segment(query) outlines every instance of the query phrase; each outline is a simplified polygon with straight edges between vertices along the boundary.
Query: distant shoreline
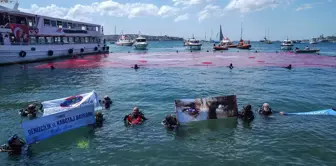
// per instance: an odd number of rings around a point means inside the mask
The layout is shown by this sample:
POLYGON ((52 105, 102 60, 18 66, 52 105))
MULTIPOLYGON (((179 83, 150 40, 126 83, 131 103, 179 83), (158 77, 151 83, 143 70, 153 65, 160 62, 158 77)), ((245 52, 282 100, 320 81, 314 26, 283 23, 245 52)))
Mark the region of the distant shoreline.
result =
MULTIPOLYGON (((180 37, 166 36, 168 35, 162 36, 145 35, 141 35, 141 36, 145 38, 149 41, 183 41, 184 39, 180 37)), ((104 35, 105 39, 108 41, 117 41, 119 39, 120 35, 104 35)), ((131 39, 136 39, 139 35, 137 34, 123 34, 126 36, 130 38, 131 39)))

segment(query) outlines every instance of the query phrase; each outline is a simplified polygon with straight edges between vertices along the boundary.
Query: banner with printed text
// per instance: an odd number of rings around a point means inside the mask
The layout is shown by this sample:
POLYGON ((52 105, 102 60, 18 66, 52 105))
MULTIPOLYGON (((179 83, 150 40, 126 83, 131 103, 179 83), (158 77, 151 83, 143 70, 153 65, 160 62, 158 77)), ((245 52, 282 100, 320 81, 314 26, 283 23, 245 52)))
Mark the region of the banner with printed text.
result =
POLYGON ((22 123, 22 127, 24 131, 25 138, 27 143, 30 144, 40 141, 61 133, 74 129, 84 126, 90 125, 95 123, 94 106, 93 104, 89 105, 86 105, 82 107, 73 108, 65 112, 62 112, 42 117, 32 120, 26 121, 22 123))
POLYGON ((232 96, 224 96, 205 98, 189 99, 185 99, 175 100, 175 106, 176 116, 178 120, 181 124, 194 121, 198 121, 212 119, 217 119, 222 118, 233 117, 237 116, 238 112, 236 97, 235 95, 230 95, 232 96))

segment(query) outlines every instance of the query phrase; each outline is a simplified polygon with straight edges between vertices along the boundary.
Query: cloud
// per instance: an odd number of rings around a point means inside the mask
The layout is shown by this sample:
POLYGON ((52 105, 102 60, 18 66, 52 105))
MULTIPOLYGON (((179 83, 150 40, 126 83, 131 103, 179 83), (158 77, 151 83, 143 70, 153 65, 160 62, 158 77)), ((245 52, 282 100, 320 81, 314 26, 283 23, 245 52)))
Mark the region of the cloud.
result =
POLYGON ((132 18, 146 16, 152 16, 167 17, 177 15, 180 9, 164 5, 160 7, 154 4, 146 3, 122 3, 116 2, 112 0, 107 0, 102 2, 95 2, 89 5, 82 5, 78 4, 70 8, 60 7, 54 4, 47 6, 41 7, 35 4, 31 5, 30 9, 24 9, 20 8, 21 11, 36 14, 48 16, 74 20, 81 21, 87 21, 92 22, 92 15, 97 14, 104 16, 125 17, 132 18))
POLYGON ((224 11, 222 10, 220 6, 212 5, 206 5, 208 6, 204 6, 206 7, 198 13, 198 19, 200 22, 208 18, 214 17, 217 16, 222 16, 224 15, 224 11))
POLYGON ((172 0, 172 2, 173 2, 175 6, 180 5, 186 5, 187 6, 192 5, 201 4, 202 0, 172 0))
POLYGON ((280 4, 287 3, 287 4, 291 3, 292 0, 231 0, 227 6, 224 8, 229 11, 236 10, 240 11, 241 13, 245 13, 255 11, 259 11, 268 8, 275 8, 280 4))
POLYGON ((186 14, 178 16, 178 17, 174 19, 174 22, 177 22, 187 20, 189 19, 189 14, 186 13, 186 14))
MULTIPOLYGON (((312 8, 317 5, 321 5, 326 3, 324 2, 318 2, 314 3, 310 3, 304 4, 296 8, 296 12, 297 11, 307 10, 312 8)), ((329 3, 333 1, 331 0, 326 1, 329 2, 329 3)))

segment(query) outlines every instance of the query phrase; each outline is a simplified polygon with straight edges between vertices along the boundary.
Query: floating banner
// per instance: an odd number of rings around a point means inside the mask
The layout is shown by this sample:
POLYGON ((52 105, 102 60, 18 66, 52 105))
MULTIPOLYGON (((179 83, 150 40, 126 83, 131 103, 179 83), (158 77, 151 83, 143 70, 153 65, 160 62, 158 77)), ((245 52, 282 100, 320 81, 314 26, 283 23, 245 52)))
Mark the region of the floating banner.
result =
POLYGON ((284 113, 284 115, 329 115, 336 116, 336 111, 335 111, 331 109, 326 109, 328 110, 323 110, 315 111, 307 112, 291 113, 284 113))
POLYGON ((66 111, 77 107, 82 107, 86 105, 90 105, 93 104, 96 110, 102 109, 100 105, 98 96, 95 91, 92 91, 92 92, 84 94, 77 95, 64 98, 47 101, 41 103, 43 106, 44 111, 43 116, 47 116, 53 114, 66 111))
POLYGON ((31 144, 40 141, 61 133, 74 129, 84 126, 90 125, 95 123, 94 106, 92 103, 91 105, 87 105, 82 107, 74 108, 65 112, 58 113, 36 119, 23 122, 22 126, 24 130, 25 139, 28 144, 31 144))
POLYGON ((238 109, 237 107, 236 96, 234 95, 230 96, 224 96, 207 98, 189 99, 185 99, 175 100, 175 109, 177 118, 180 123, 185 123, 193 121, 198 121, 212 119, 225 118, 230 117, 234 117, 238 115, 238 109))

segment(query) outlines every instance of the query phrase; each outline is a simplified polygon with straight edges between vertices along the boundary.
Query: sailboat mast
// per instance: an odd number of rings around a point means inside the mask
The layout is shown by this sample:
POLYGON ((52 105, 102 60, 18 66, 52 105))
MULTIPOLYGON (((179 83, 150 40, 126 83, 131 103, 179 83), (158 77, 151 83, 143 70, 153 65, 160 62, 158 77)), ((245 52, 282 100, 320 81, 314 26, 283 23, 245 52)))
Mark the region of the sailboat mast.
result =
POLYGON ((242 39, 242 35, 243 31, 242 26, 243 23, 241 21, 241 41, 242 39))

